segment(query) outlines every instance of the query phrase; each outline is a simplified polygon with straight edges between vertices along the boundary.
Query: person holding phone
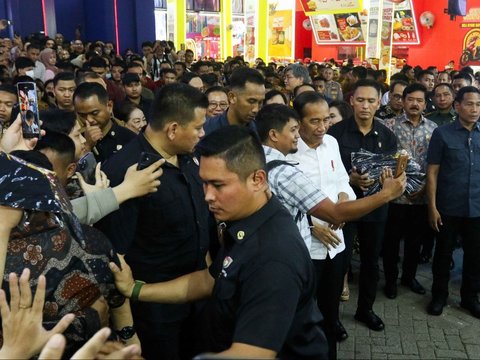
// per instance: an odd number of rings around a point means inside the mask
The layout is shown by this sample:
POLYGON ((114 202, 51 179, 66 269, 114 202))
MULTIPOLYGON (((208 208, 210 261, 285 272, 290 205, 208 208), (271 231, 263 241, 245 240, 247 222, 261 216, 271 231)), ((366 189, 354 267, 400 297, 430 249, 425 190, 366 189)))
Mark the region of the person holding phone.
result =
MULTIPOLYGON (((152 106, 152 118, 145 130, 107 161, 103 169, 111 181, 112 186, 118 185, 123 179, 128 168, 139 161, 143 152, 164 158, 162 182, 158 192, 123 203, 119 210, 111 214, 97 225, 111 240, 118 253, 125 254, 136 276, 144 281, 155 282, 169 280, 190 272, 206 268, 206 257, 211 237, 217 236, 213 221, 204 200, 203 185, 198 173, 198 160, 190 154, 204 134, 203 128, 208 101, 203 93, 186 84, 168 84, 160 90, 152 106)), ((194 313, 194 306, 190 304, 167 305, 146 302, 132 304, 135 323, 143 348, 143 356, 148 359, 158 358, 158 354, 162 354, 162 359, 191 358, 195 340, 192 333, 195 325, 190 318, 194 313)))

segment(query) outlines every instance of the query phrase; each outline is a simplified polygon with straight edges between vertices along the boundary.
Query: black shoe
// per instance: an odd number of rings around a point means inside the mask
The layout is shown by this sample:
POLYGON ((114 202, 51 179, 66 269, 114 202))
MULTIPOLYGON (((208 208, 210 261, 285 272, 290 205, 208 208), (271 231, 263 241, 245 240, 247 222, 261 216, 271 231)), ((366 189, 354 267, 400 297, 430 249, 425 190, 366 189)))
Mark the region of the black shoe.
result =
POLYGON ((438 316, 442 314, 444 306, 445 306, 445 302, 444 300, 436 299, 432 299, 427 308, 427 310, 428 314, 436 316, 438 316))
POLYGON ((358 309, 354 317, 357 321, 359 321, 365 323, 369 329, 376 331, 380 331, 384 329, 384 324, 380 317, 377 316, 373 311, 374 310, 369 310, 365 312, 363 311, 359 312, 358 309))
POLYGON ((341 342, 347 339, 348 338, 348 334, 342 323, 341 324, 340 320, 337 320, 335 326, 335 334, 337 342, 341 342))
POLYGON ((460 304, 461 307, 469 311, 474 317, 479 318, 480 318, 480 303, 478 300, 475 300, 471 301, 462 301, 460 304))
POLYGON ((403 285, 410 288, 411 291, 418 294, 423 295, 426 293, 425 288, 414 278, 413 280, 409 281, 403 281, 402 279, 401 284, 403 285))
POLYGON ((397 287, 396 283, 391 283, 387 282, 384 289, 384 293, 387 298, 391 299, 395 299, 397 296, 397 287))

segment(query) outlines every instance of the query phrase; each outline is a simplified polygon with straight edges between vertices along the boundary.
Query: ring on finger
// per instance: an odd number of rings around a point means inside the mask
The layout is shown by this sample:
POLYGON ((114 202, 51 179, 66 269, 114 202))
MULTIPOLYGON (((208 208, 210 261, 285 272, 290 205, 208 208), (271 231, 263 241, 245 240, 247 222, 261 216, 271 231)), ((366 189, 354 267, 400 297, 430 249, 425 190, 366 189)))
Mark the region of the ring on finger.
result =
POLYGON ((32 306, 20 304, 19 307, 21 309, 27 309, 31 307, 32 306))

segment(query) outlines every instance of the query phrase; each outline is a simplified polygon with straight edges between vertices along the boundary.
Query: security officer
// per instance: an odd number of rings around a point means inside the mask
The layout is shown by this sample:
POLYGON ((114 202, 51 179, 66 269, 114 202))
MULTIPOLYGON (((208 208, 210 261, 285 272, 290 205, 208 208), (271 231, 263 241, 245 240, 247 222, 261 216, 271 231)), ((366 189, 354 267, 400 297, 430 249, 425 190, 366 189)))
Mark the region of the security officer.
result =
POLYGON ((121 126, 117 125, 115 121, 112 121, 112 112, 113 102, 109 100, 107 90, 98 83, 90 83, 86 82, 79 85, 74 92, 73 98, 75 110, 82 125, 86 127, 85 134, 87 150, 93 152, 98 162, 103 162, 113 154, 120 150, 136 136, 133 132, 121 126))
POLYGON ((322 317, 315 303, 315 275, 308 251, 291 215, 269 191, 265 166, 265 156, 261 145, 253 133, 244 127, 230 126, 219 129, 203 139, 196 148, 201 155, 200 174, 204 184, 205 198, 210 210, 221 224, 222 246, 216 259, 209 269, 193 272, 168 282, 145 284, 133 280, 127 264, 123 261, 121 270, 111 262, 111 268, 116 278, 116 284, 122 293, 135 300, 169 303, 184 302, 210 296, 212 337, 215 341, 210 350, 231 357, 273 359, 325 359, 327 354, 327 346, 325 336, 320 327, 322 317))

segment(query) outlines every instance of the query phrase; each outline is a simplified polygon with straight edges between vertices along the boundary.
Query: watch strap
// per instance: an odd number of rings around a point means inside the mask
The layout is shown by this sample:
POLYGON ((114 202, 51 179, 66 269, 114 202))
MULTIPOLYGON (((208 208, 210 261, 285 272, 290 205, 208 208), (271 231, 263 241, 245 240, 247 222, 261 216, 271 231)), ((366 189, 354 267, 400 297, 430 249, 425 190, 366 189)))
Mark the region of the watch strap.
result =
POLYGON ((132 302, 137 302, 141 289, 145 283, 144 281, 136 280, 135 279, 135 284, 133 288, 132 293, 130 298, 132 302))

